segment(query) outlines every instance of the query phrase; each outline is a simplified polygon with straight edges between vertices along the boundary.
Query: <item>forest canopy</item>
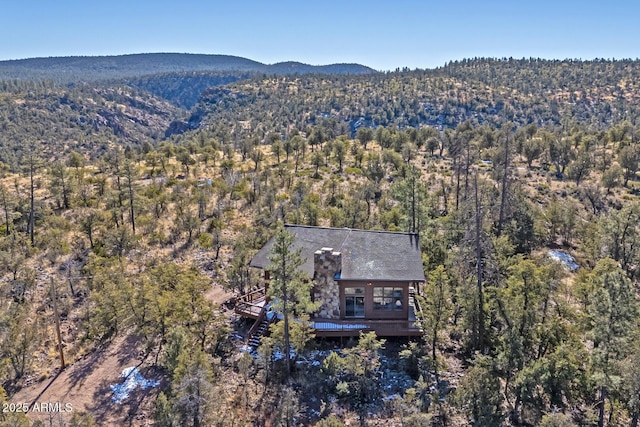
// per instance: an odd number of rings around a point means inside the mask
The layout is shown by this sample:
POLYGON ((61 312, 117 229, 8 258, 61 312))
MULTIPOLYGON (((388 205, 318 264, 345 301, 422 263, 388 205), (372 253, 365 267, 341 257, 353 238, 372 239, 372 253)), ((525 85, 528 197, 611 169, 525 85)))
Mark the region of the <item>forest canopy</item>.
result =
MULTIPOLYGON (((122 341, 133 342, 144 372, 163 379, 160 389, 143 397, 137 410, 159 425, 233 425, 224 414, 235 413, 234 425, 281 424, 334 425, 375 420, 406 425, 556 425, 637 425, 640 412, 638 296, 640 275, 640 156, 638 112, 639 62, 477 58, 453 62, 437 69, 361 74, 275 74, 247 72, 166 71, 111 81, 62 83, 51 80, 6 79, 0 83, 0 402, 22 397, 59 373, 68 375, 82 360, 122 341), (253 255, 275 234, 284 244, 273 260, 301 263, 281 227, 286 224, 418 233, 426 282, 417 299, 423 313, 419 320, 423 338, 405 341, 365 333, 341 347, 316 338, 307 320, 315 305, 286 287, 290 283, 303 283, 293 268, 274 278, 273 298, 285 301, 287 322, 271 324, 252 353, 240 351, 248 326, 229 309, 232 300, 264 285, 259 273, 248 266, 253 255), (54 316, 60 318, 62 346, 54 340, 54 316), (63 371, 57 357, 62 348, 68 365, 63 371), (575 264, 555 262, 558 253, 575 264)), ((113 423, 106 413, 84 407, 73 422, 113 423)), ((25 416, 1 414, 0 424, 31 425, 25 416)), ((135 421, 133 410, 116 421, 135 421)))

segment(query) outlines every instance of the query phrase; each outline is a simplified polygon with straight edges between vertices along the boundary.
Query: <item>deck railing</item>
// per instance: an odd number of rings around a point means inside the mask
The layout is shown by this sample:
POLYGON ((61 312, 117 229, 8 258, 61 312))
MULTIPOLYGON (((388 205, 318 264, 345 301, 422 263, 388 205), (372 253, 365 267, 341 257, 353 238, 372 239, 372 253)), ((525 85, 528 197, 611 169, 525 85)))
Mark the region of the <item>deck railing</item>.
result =
POLYGON ((421 335, 421 329, 417 327, 416 322, 405 320, 367 320, 363 319, 351 320, 317 319, 313 319, 313 326, 317 336, 330 336, 353 335, 358 335, 360 331, 375 331, 377 335, 384 336, 406 336, 421 335))
POLYGON ((236 301, 234 311, 238 314, 255 319, 258 317, 266 304, 266 297, 264 287, 248 293, 239 297, 236 301))
POLYGON ((264 299, 266 295, 265 290, 265 288, 260 288, 258 289, 250 292, 239 297, 240 300, 245 302, 252 303, 250 302, 260 301, 264 299))
POLYGON ((249 339, 255 335, 262 322, 266 319, 267 310, 266 306, 263 306, 254 323, 250 329, 247 334, 247 339, 249 339))

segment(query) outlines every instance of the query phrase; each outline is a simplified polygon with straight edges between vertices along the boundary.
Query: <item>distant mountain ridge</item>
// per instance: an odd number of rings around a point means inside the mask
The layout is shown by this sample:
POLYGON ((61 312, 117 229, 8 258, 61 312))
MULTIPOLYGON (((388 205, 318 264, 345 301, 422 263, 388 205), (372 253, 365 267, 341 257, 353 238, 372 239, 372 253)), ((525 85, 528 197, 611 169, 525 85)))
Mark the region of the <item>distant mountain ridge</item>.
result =
POLYGON ((285 62, 273 64, 265 64, 242 57, 222 55, 177 53, 145 53, 113 56, 81 56, 36 58, 0 61, 0 80, 12 79, 29 80, 50 80, 60 83, 91 82, 133 78, 161 73, 205 71, 212 72, 232 72, 276 74, 369 74, 378 72, 371 68, 358 64, 309 65, 297 62, 285 62))

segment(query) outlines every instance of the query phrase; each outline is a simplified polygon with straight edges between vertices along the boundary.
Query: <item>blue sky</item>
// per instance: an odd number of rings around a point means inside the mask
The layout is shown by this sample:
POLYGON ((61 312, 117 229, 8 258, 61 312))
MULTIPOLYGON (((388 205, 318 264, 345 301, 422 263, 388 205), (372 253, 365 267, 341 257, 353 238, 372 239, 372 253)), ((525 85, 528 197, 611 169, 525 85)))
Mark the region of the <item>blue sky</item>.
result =
POLYGON ((48 56, 103 55, 155 52, 180 52, 236 55, 267 63, 292 60, 313 64, 356 62, 381 70, 392 70, 397 67, 430 68, 444 65, 446 61, 479 56, 489 57, 596 58, 640 58, 640 2, 627 0, 604 2, 550 0, 528 1, 407 1, 287 0, 278 2, 237 0, 218 1, 116 0, 109 1, 65 0, 0 0, 2 15, 0 30, 0 60, 48 56))

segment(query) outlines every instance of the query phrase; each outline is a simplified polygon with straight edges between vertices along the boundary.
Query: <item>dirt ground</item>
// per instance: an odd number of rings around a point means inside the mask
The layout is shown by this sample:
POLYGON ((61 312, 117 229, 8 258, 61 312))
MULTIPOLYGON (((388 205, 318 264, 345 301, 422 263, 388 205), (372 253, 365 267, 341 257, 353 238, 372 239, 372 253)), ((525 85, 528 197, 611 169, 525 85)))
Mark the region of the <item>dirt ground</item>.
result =
POLYGON ((87 412, 93 415, 98 425, 146 426, 152 424, 152 404, 163 383, 156 388, 144 390, 135 389, 124 403, 118 404, 113 401, 113 393, 109 386, 123 382, 120 373, 127 367, 138 366, 145 378, 159 380, 158 373, 149 365, 152 360, 142 361, 141 342, 134 334, 126 337, 119 337, 74 363, 58 374, 42 382, 21 390, 11 398, 12 403, 29 403, 31 409, 28 414, 31 420, 42 420, 47 425, 57 426, 65 424, 75 412, 87 412), (51 404, 60 403, 61 410, 51 409, 51 404))
MULTIPOLYGON (((114 425, 125 426, 153 426, 153 415, 154 403, 158 393, 166 386, 159 371, 152 366, 154 361, 153 354, 143 361, 144 354, 141 341, 135 334, 115 338, 67 367, 56 375, 36 384, 22 389, 10 399, 11 403, 29 405, 30 409, 28 416, 32 421, 41 420, 48 426, 66 426, 74 412, 88 412, 95 418, 97 425, 104 426, 114 425), (150 380, 160 380, 158 387, 144 389, 135 389, 122 404, 114 403, 111 385, 122 383, 121 373, 124 369, 133 366, 138 367, 144 377, 150 380)), ((216 285, 206 295, 206 298, 220 304, 232 296, 216 285)))
POLYGON ((224 303, 227 300, 233 296, 233 293, 225 291, 222 287, 218 286, 212 286, 210 290, 205 294, 205 298, 215 303, 220 304, 224 303))

